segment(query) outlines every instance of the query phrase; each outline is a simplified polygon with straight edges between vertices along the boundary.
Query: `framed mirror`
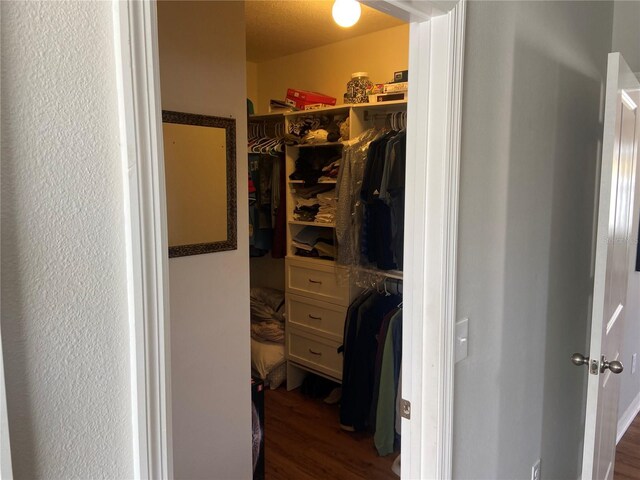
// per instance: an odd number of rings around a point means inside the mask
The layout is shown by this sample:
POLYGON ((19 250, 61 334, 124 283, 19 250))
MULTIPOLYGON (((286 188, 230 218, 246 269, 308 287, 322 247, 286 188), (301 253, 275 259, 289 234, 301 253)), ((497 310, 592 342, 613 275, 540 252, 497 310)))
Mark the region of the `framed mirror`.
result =
POLYGON ((168 231, 169 258, 237 249, 236 163, 236 119, 170 111, 163 111, 163 131, 168 231))

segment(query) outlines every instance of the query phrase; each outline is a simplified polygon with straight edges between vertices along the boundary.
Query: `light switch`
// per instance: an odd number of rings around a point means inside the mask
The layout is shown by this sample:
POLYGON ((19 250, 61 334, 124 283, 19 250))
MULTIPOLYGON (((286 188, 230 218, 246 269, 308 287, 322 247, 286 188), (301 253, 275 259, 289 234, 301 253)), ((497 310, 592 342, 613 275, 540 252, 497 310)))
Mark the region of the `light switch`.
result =
POLYGON ((455 361, 456 363, 466 358, 468 353, 468 318, 464 318, 456 323, 455 336, 455 361))

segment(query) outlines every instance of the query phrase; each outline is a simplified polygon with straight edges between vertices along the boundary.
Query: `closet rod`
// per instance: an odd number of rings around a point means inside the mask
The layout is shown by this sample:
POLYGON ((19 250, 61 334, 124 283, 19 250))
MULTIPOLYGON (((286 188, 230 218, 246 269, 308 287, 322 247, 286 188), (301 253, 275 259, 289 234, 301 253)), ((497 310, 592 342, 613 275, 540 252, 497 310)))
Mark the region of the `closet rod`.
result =
POLYGON ((403 280, 403 271, 393 270, 386 271, 373 269, 362 267, 357 267, 361 272, 368 273, 398 280, 403 280))

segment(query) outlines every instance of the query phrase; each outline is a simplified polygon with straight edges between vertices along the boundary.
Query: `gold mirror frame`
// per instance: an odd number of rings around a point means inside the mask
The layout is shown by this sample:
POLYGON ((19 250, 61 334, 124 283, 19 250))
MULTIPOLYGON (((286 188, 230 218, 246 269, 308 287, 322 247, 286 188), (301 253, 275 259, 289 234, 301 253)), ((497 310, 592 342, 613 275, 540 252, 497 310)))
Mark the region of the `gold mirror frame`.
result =
POLYGON ((172 123, 177 124, 221 128, 225 129, 226 151, 226 202, 227 236, 226 240, 185 245, 169 246, 169 258, 204 254, 237 249, 237 196, 236 173, 236 121, 232 118, 219 117, 163 110, 162 115, 163 123, 172 123))

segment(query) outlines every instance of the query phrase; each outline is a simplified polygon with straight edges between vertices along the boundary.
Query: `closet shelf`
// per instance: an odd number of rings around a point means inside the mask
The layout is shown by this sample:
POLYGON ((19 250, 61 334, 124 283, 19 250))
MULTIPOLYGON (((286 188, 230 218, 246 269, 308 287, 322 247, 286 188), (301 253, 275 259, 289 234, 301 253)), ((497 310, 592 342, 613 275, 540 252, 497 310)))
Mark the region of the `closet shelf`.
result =
POLYGON ((348 110, 354 105, 350 104, 342 104, 334 106, 311 110, 303 110, 292 112, 285 112, 284 114, 286 117, 303 115, 310 116, 320 113, 329 112, 337 112, 344 111, 348 112, 348 110))
POLYGON ((330 260, 325 258, 315 257, 308 257, 292 254, 286 256, 287 259, 293 259, 298 261, 302 261, 322 266, 331 267, 336 267, 338 263, 334 260, 330 260))
POLYGON ((283 115, 287 117, 305 115, 313 115, 318 113, 347 111, 350 109, 360 110, 369 108, 378 109, 384 109, 389 106, 400 107, 408 105, 406 100, 397 100, 395 101, 372 103, 344 104, 312 110, 304 110, 292 112, 284 112, 283 115))
POLYGON ((403 271, 399 270, 383 270, 371 268, 363 267, 359 266, 358 269, 362 272, 368 273, 394 279, 401 280, 403 279, 403 271))
POLYGON ((395 108, 408 105, 406 100, 397 100, 393 101, 374 103, 369 103, 351 104, 350 107, 356 110, 373 109, 379 109, 383 110, 387 107, 391 106, 395 108))
MULTIPOLYGON (((337 180, 323 180, 316 183, 321 184, 336 184, 337 182, 337 180)), ((300 185, 305 183, 304 180, 289 180, 287 183, 300 185)))
POLYGON ((253 121, 272 120, 279 120, 284 118, 284 113, 282 112, 274 112, 270 113, 262 114, 257 114, 249 115, 248 120, 249 122, 253 121))
POLYGON ((343 146, 345 142, 338 141, 336 142, 332 142, 314 143, 302 144, 294 145, 291 147, 304 148, 327 147, 332 146, 343 146))
POLYGON ((316 226, 330 228, 334 228, 337 226, 333 223, 330 223, 312 222, 293 220, 289 220, 288 223, 292 225, 293 225, 316 226))

